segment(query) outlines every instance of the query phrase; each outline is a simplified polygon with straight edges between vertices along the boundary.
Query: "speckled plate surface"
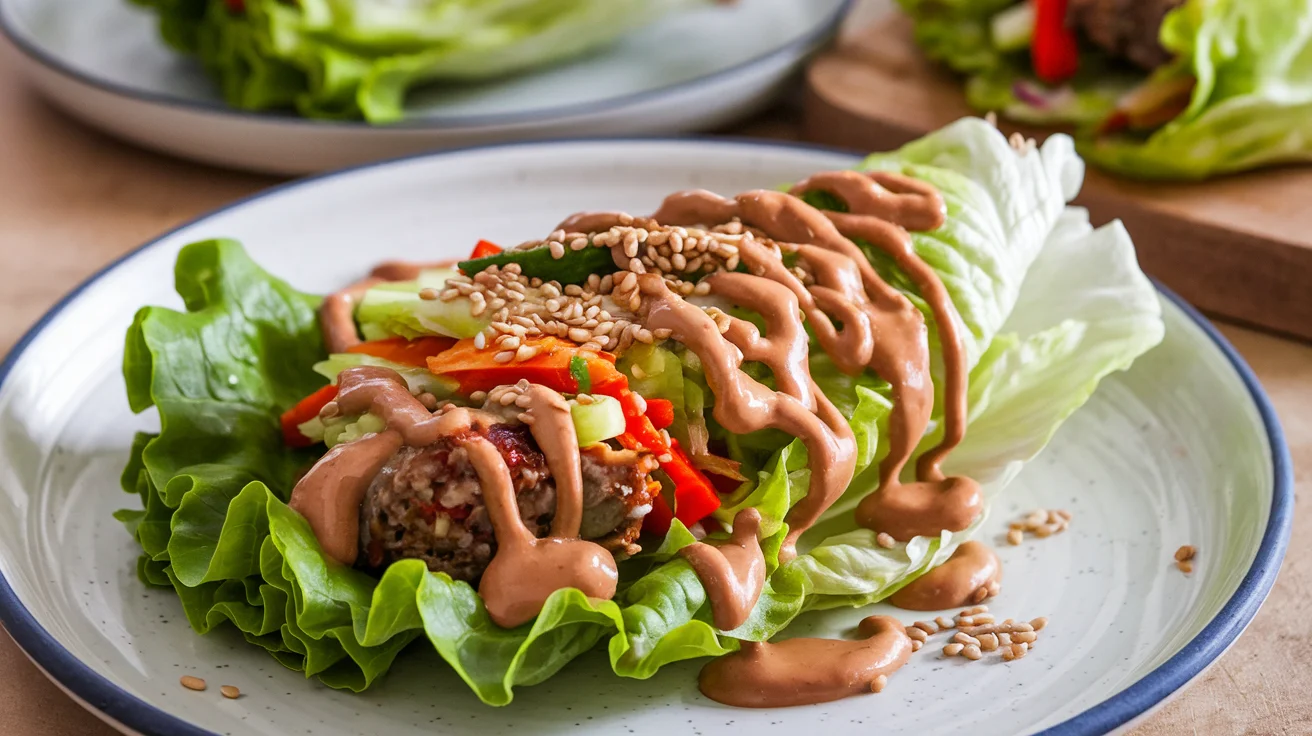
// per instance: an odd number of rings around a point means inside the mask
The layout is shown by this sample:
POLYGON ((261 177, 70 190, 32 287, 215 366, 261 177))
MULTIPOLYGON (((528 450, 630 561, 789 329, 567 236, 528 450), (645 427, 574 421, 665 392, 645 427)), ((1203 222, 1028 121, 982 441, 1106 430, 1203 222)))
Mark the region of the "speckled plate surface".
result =
POLYGON ((582 59, 539 71, 477 84, 427 88, 409 96, 405 121, 383 127, 362 122, 309 120, 286 113, 250 113, 226 107, 215 84, 205 77, 198 62, 180 56, 163 44, 152 15, 124 0, 0 0, 0 32, 19 48, 29 79, 53 102, 89 124, 143 146, 208 163, 279 174, 303 174, 426 150, 522 139, 590 135, 650 135, 712 129, 751 114, 772 99, 792 72, 835 32, 852 0, 744 0, 670 16, 582 59))
MULTIPOLYGON (((993 609, 1004 616, 1050 618, 1038 649, 1019 662, 949 660, 925 649, 880 694, 811 707, 754 711, 724 708, 701 697, 695 686, 696 662, 668 667, 648 682, 612 676, 602 655, 585 656, 543 685, 518 690, 514 704, 497 710, 480 704, 434 655, 416 648, 377 688, 360 695, 331 691, 284 668, 228 630, 201 638, 188 628, 173 592, 144 589, 133 571, 137 548, 109 513, 135 501, 116 486, 134 429, 151 429, 155 418, 130 414, 118 374, 123 332, 141 303, 180 305, 171 288, 172 261, 181 244, 213 235, 240 238, 258 261, 302 289, 324 291, 344 283, 383 257, 458 256, 477 237, 513 242, 547 230, 566 212, 607 207, 649 212, 669 191, 696 186, 734 193, 853 163, 848 156, 814 149, 734 142, 649 140, 551 143, 477 149, 399 161, 293 184, 219 211, 143 247, 71 294, 13 350, 0 381, 0 617, 22 647, 57 681, 113 722, 144 733, 387 734, 616 733, 851 733, 1093 734, 1123 728, 1156 707, 1216 659, 1244 628, 1271 587, 1286 545, 1292 507, 1292 478, 1285 444, 1267 399, 1241 360, 1199 316, 1165 294, 1166 341, 1123 374, 1112 376, 1003 495, 983 534, 996 541, 1009 518, 1034 507, 1065 507, 1075 514, 1069 532, 1019 547, 998 547, 1008 575, 993 609), (239 701, 182 690, 177 681, 185 673, 243 689, 239 701), (1172 552, 1186 542, 1199 547, 1197 570, 1187 578, 1172 566, 1172 552)), ((808 615, 787 633, 838 635, 870 609, 808 615)), ((875 606, 910 622, 912 614, 875 606)))

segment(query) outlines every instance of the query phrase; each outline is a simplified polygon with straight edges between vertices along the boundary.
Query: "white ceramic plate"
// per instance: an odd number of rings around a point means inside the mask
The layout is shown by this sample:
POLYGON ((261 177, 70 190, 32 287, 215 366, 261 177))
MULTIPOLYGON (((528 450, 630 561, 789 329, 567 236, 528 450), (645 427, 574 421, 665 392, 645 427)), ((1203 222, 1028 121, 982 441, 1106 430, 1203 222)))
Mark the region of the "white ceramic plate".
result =
MULTIPOLYGON (((872 728, 919 734, 1099 733, 1123 727, 1162 702, 1218 657, 1250 621, 1272 584, 1288 539, 1293 484, 1286 447, 1268 401, 1239 357, 1194 311, 1165 295, 1166 341, 1123 374, 1113 375, 1004 494, 985 532, 994 539, 1019 512, 1038 507, 1068 507, 1076 518, 1070 532, 1020 547, 1000 547, 1007 581, 993 608, 1004 616, 1051 618, 1040 647, 1022 661, 971 664, 926 650, 894 677, 883 694, 810 707, 756 711, 725 708, 700 697, 694 681, 699 662, 670 666, 650 681, 623 680, 611 674, 602 655, 584 657, 541 686, 519 689, 514 704, 498 710, 483 705, 424 647, 402 657, 382 684, 362 696, 332 691, 284 668, 229 630, 199 637, 186 625, 174 593, 145 589, 134 573, 137 546, 109 514, 137 500, 118 491, 117 479, 135 429, 153 429, 154 417, 130 414, 118 372, 123 332, 142 303, 181 305, 171 288, 173 259, 182 244, 216 235, 240 238, 256 259, 300 288, 323 292, 342 285, 382 257, 446 257, 463 254, 478 237, 513 242, 544 233, 565 213, 592 208, 649 211, 671 190, 701 186, 728 193, 795 180, 818 169, 852 165, 852 157, 819 149, 742 143, 648 140, 501 146, 426 156, 339 173, 279 188, 200 219, 126 257, 74 292, 21 341, 0 372, 0 620, 50 676, 113 721, 144 733, 486 734, 595 732, 657 734, 703 731, 871 733, 872 728), (236 702, 179 688, 182 673, 240 687, 247 695, 236 702), (1173 550, 1186 542, 1200 548, 1197 571, 1188 578, 1171 566, 1173 550)), ((838 634, 867 613, 849 610, 805 617, 789 632, 838 634)), ((909 613, 876 607, 910 621, 909 613)))
POLYGON ((143 146, 213 164, 280 174, 320 171, 421 151, 512 140, 573 136, 670 134, 712 129, 756 112, 779 91, 793 70, 833 34, 852 0, 740 0, 731 7, 713 7, 673 16, 629 36, 611 48, 569 64, 485 84, 424 91, 411 98, 406 122, 383 127, 357 122, 311 121, 286 114, 250 113, 229 109, 194 60, 181 58, 160 40, 153 16, 123 0, 0 0, 0 29, 23 53, 24 67, 39 90, 59 106, 89 124, 143 146))

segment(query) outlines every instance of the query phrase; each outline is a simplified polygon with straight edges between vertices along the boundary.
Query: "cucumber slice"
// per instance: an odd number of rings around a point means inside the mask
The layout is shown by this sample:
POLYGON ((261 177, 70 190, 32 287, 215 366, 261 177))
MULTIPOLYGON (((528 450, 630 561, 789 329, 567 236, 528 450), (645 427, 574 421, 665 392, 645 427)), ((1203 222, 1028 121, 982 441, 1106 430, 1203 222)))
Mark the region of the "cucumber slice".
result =
POLYGON ((570 399, 569 404, 579 446, 586 446, 618 436, 624 432, 626 424, 622 408, 618 400, 608 396, 593 396, 593 402, 589 404, 582 404, 570 399))

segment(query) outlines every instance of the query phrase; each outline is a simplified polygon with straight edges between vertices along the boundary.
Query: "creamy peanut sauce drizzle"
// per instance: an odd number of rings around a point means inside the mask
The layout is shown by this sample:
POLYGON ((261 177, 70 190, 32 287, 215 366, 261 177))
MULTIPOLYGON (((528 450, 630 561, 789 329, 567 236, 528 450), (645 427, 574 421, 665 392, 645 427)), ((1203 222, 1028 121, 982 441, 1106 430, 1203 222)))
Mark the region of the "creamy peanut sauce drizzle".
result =
MULTIPOLYGON (((982 495, 976 482, 964 477, 945 477, 940 468, 943 459, 965 434, 967 360, 959 338, 955 309, 938 275, 916 255, 906 226, 932 230, 942 224, 946 212, 941 196, 929 185, 894 173, 837 171, 818 174, 794 186, 793 194, 759 190, 728 199, 700 189, 673 194, 652 217, 663 224, 710 225, 738 219, 794 251, 810 267, 816 283, 808 289, 770 249, 754 248, 739 252, 755 279, 752 289, 768 281, 785 285, 825 351, 840 369, 853 375, 868 367, 891 385, 894 405, 889 422, 890 451, 880 466, 880 488, 861 501, 856 514, 858 524, 905 541, 917 536, 966 529, 982 509, 982 495), (934 403, 927 329, 922 315, 903 294, 884 281, 851 238, 859 238, 889 255, 902 271, 906 273, 929 304, 939 330, 945 367, 944 440, 922 456, 917 469, 917 482, 905 483, 899 477, 928 426, 934 403), (845 201, 848 212, 820 211, 793 195, 813 190, 825 190, 845 201)), ((791 543, 842 493, 851 479, 849 474, 834 486, 820 487, 814 474, 807 499, 828 499, 817 511, 797 505, 789 515, 791 543)), ((805 426, 779 427, 806 441, 805 426)), ((712 282, 711 292, 733 300, 712 282)))
POLYGON ((568 406, 559 393, 533 384, 522 394, 530 399, 524 413, 557 483, 557 513, 550 536, 540 540, 529 531, 520 518, 509 467, 493 445, 470 428, 484 429, 502 420, 494 415, 458 406, 436 415, 428 410, 409 391, 402 377, 388 369, 361 365, 341 372, 336 402, 343 414, 373 413, 385 421, 384 431, 335 447, 296 484, 289 505, 307 519, 326 554, 344 565, 354 564, 359 551, 359 506, 371 482, 389 458, 403 446, 423 447, 448 437, 464 448, 477 475, 499 548, 480 581, 479 592, 493 621, 503 627, 519 626, 535 617, 553 591, 575 587, 591 598, 610 599, 615 595, 618 575, 613 556, 601 546, 577 538, 582 515, 582 482, 576 437, 568 406))
POLYGON ((891 617, 871 616, 861 622, 858 629, 861 639, 856 641, 809 638, 795 638, 776 643, 742 642, 740 650, 716 659, 705 666, 699 675, 699 688, 708 698, 728 705, 759 708, 815 704, 870 692, 877 678, 891 674, 906 663, 912 652, 912 644, 903 624, 891 617))
MULTIPOLYGON (((854 476, 856 447, 850 426, 810 377, 805 321, 839 369, 854 375, 868 368, 890 384, 894 402, 889 421, 889 452, 880 465, 880 486, 860 502, 857 523, 900 540, 968 528, 983 507, 980 488, 969 478, 945 476, 940 464, 965 435, 967 367, 956 311, 940 278, 915 252, 908 230, 934 230, 945 221, 944 201, 932 186, 894 173, 841 171, 816 174, 786 193, 758 189, 728 199, 700 189, 670 195, 650 219, 665 225, 713 226, 737 219, 776 242, 743 238, 737 246, 748 273, 719 271, 704 277, 711 293, 762 316, 765 334, 750 322, 731 317, 724 334, 706 311, 674 294, 658 273, 638 275, 642 324, 650 330, 665 328, 700 359, 715 399, 713 415, 726 430, 741 434, 774 427, 799 438, 808 450, 810 477, 807 495, 789 511, 781 563, 795 558, 797 540, 846 489, 854 476), (938 329, 944 364, 944 437, 917 462, 914 483, 900 477, 928 427, 935 400, 926 321, 908 298, 881 278, 855 239, 886 253, 928 303, 938 329), (820 211, 796 196, 817 189, 841 198, 847 211, 820 211), (760 384, 741 369, 743 361, 762 362, 772 370, 778 390, 760 384), (794 254, 815 281, 805 284, 782 260, 794 254)), ((535 385, 527 418, 558 485, 558 506, 550 537, 538 540, 519 520, 510 474, 496 449, 473 433, 463 443, 480 478, 499 547, 478 589, 495 623, 513 627, 534 618, 552 591, 573 586, 598 599, 614 596, 617 576, 614 560, 603 548, 577 538, 581 515, 581 477, 569 409, 559 394, 535 385)), ((480 412, 458 408, 434 417, 409 394, 399 377, 378 368, 356 368, 342 374, 338 403, 348 413, 372 410, 386 420, 387 430, 333 450, 296 486, 291 505, 307 517, 329 556, 349 565, 357 553, 359 504, 373 476, 403 444, 422 445, 496 419, 480 412)), ((870 690, 876 679, 903 666, 913 649, 901 623, 886 616, 864 619, 859 641, 792 639, 775 644, 744 641, 740 650, 705 666, 699 684, 708 697, 730 705, 762 707, 824 702, 870 690)), ((748 619, 765 583, 765 564, 759 541, 760 513, 750 508, 736 516, 732 537, 718 546, 698 543, 682 551, 706 588, 716 628, 730 631, 748 619)), ((935 610, 961 604, 1002 574, 997 558, 985 545, 969 541, 944 564, 894 595, 893 604, 916 610, 935 610)), ((322 313, 325 342, 336 352, 358 342, 351 311, 365 289, 379 281, 415 278, 420 266, 384 263, 365 280, 325 300, 322 313)), ((622 213, 596 212, 573 215, 558 226, 563 231, 593 233, 645 221, 622 213)), ((618 244, 611 254, 622 269, 631 261, 618 244)))
POLYGON ((961 544, 946 562, 914 580, 891 596, 889 602, 893 605, 907 610, 934 611, 963 606, 978 602, 977 593, 991 582, 1000 582, 1002 574, 1001 563, 994 551, 983 543, 971 540, 961 544))
POLYGON ((759 511, 754 508, 746 508, 736 514, 730 538, 715 546, 700 542, 681 549, 680 554, 690 563, 706 590, 712 609, 713 623, 721 631, 731 631, 746 622, 762 591, 766 575, 766 564, 758 537, 761 519, 759 511))

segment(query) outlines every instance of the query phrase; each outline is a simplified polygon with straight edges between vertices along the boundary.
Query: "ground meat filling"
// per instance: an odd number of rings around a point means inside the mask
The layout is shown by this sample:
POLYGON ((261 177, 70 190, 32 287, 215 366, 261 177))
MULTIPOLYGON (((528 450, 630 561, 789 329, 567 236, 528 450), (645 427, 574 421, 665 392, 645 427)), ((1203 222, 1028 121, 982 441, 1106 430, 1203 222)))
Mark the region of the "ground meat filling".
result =
POLYGON ((1184 0, 1070 0, 1067 18, 1069 25, 1082 32, 1093 43, 1114 57, 1125 59, 1145 69, 1152 70, 1170 61, 1171 56, 1159 43, 1159 31, 1167 13, 1183 4, 1184 0))
MULTIPOLYGON (((448 573, 453 579, 477 580, 496 552, 496 540, 481 496, 480 483, 459 438, 450 436, 424 448, 403 447, 373 480, 361 509, 361 565, 378 570, 400 559, 422 559, 431 571, 448 573)), ((659 465, 651 454, 615 449, 600 444, 581 449, 584 507, 580 536, 596 541, 614 552, 633 554, 643 518, 659 485, 649 475, 659 465)), ((522 520, 536 536, 546 537, 555 513, 556 489, 545 459, 525 425, 497 423, 482 433, 500 452, 510 471, 522 520)))

